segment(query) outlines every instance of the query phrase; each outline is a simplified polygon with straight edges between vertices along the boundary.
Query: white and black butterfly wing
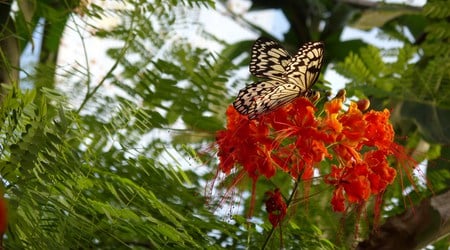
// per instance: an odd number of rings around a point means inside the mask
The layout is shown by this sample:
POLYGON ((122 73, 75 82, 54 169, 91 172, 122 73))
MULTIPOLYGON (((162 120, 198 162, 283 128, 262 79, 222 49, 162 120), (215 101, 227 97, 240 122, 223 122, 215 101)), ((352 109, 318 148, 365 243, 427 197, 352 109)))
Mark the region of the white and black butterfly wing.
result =
POLYGON ((282 83, 276 80, 268 80, 266 81, 262 81, 253 83, 240 90, 237 97, 233 103, 234 108, 240 113, 244 115, 248 115, 251 113, 253 113, 256 108, 257 102, 259 102, 261 98, 265 96, 272 91, 282 83))
POLYGON ((318 78, 323 64, 324 44, 321 42, 307 42, 300 48, 297 54, 293 57, 291 61, 286 68, 284 75, 285 79, 290 83, 296 84, 305 93, 314 85, 318 78))
POLYGON ((255 119, 261 115, 277 108, 289 102, 297 97, 302 90, 294 84, 284 83, 274 80, 268 80, 253 83, 240 91, 236 99, 233 103, 233 105, 238 112, 249 117, 249 119, 255 119))
POLYGON ((262 37, 256 40, 252 48, 251 55, 251 59, 249 67, 250 73, 255 76, 261 78, 277 79, 281 79, 287 67, 291 60, 291 57, 287 51, 280 45, 276 42, 268 38, 262 37))
POLYGON ((295 56, 291 58, 287 51, 277 43, 267 38, 259 38, 255 43, 252 49, 252 53, 250 65, 250 72, 255 76, 268 79, 248 85, 240 91, 233 105, 238 112, 244 115, 248 115, 249 119, 254 119, 265 113, 267 113, 291 101, 299 96, 303 96, 310 97, 317 96, 317 93, 310 90, 311 86, 316 82, 319 76, 323 61, 324 46, 322 42, 308 42, 303 45, 295 56))

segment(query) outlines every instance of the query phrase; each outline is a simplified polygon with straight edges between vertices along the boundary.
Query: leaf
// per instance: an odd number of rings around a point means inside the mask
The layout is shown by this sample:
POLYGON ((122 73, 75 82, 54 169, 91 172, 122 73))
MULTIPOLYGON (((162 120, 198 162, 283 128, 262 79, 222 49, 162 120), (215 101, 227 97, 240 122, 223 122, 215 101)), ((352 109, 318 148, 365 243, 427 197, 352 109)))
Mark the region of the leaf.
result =
POLYGON ((427 20, 426 19, 423 15, 419 14, 415 14, 411 15, 405 15, 398 18, 397 19, 398 24, 406 26, 411 33, 413 37, 415 40, 411 42, 417 42, 418 38, 419 40, 421 35, 422 36, 424 32, 424 30, 427 24, 427 20))
POLYGON ((445 18, 449 16, 450 16, 450 8, 447 1, 443 0, 439 1, 428 1, 426 5, 423 7, 423 11, 424 15, 433 18, 445 18))
POLYGON ((367 45, 366 43, 359 39, 353 39, 355 40, 339 41, 338 41, 330 43, 327 42, 325 45, 326 55, 328 58, 332 58, 338 62, 340 61, 344 61, 345 58, 351 53, 359 50, 367 45))
POLYGON ((360 53, 359 54, 364 62, 367 68, 370 72, 370 74, 376 77, 382 77, 384 74, 386 70, 385 65, 381 57, 380 53, 380 49, 370 45, 368 46, 360 49, 360 53))
POLYGON ((360 16, 352 24, 352 26, 357 29, 368 30, 375 27, 382 27, 386 23, 395 18, 408 14, 414 14, 420 12, 417 10, 413 10, 405 8, 388 6, 386 6, 376 9, 370 9, 362 12, 360 16))
POLYGON ((430 160, 427 165, 427 179, 432 187, 434 192, 438 193, 443 190, 446 190, 450 185, 450 168, 448 168, 448 161, 450 158, 450 147, 446 146, 441 148, 440 155, 441 156, 433 160, 430 160))
POLYGON ((361 57, 357 54, 350 52, 350 54, 348 55, 343 63, 338 63, 335 68, 337 72, 338 72, 344 76, 354 80, 355 85, 356 84, 361 84, 366 83, 369 78, 370 74, 370 72, 363 61, 362 61, 361 57))
POLYGON ((450 109, 437 106, 432 103, 425 103, 417 101, 409 100, 403 102, 401 106, 400 112, 404 119, 409 119, 413 121, 417 126, 424 139, 431 143, 435 143, 450 144, 450 109))

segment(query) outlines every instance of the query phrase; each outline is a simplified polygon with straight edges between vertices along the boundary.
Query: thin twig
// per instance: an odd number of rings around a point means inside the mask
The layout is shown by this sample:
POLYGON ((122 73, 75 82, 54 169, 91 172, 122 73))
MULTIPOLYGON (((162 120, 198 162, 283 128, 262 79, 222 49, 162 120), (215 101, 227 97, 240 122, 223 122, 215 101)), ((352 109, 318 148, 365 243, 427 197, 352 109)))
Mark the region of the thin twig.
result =
MULTIPOLYGON (((88 91, 87 91, 84 99, 80 106, 75 113, 79 113, 84 107, 87 103, 88 101, 98 90, 105 82, 107 78, 109 78, 112 74, 112 72, 116 69, 119 64, 120 61, 124 56, 128 48, 130 43, 134 37, 135 36, 132 31, 132 29, 130 29, 130 31, 126 40, 124 46, 121 50, 117 59, 114 64, 101 80, 99 84, 92 89, 92 91, 89 91, 89 83, 88 86, 88 91)), ((134 22, 134 18, 131 22, 130 26, 132 27, 132 26, 134 22)))

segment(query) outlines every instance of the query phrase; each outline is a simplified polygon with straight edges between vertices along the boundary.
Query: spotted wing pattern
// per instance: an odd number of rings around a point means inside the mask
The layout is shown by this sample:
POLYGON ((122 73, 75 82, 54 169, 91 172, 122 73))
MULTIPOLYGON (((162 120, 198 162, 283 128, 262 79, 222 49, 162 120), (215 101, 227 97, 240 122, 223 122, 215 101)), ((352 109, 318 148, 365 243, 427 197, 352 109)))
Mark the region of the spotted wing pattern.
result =
POLYGON ((316 82, 319 76, 323 61, 324 45, 322 42, 307 42, 301 47, 296 55, 292 59, 290 63, 286 68, 284 75, 289 81, 297 85, 302 89, 309 90, 312 85, 316 82))
POLYGON ((256 40, 252 48, 251 55, 251 59, 249 67, 250 73, 255 76, 260 78, 281 79, 286 70, 286 68, 289 64, 291 60, 290 54, 282 47, 276 42, 264 37, 262 37, 256 40))
POLYGON ((282 106, 298 96, 301 91, 299 87, 294 84, 286 83, 282 83, 276 80, 266 80, 264 81, 260 81, 249 85, 244 89, 239 92, 238 96, 233 104, 237 111, 244 115, 248 115, 249 119, 255 119, 260 115, 282 106), (271 98, 267 98, 270 94, 271 98))
POLYGON ((252 49, 252 53, 250 65, 250 72, 255 76, 267 79, 250 84, 240 91, 236 99, 233 103, 236 110, 244 115, 248 115, 249 119, 255 119, 261 115, 269 112, 291 101, 299 96, 311 97, 317 94, 309 89, 317 80, 321 69, 323 60, 324 46, 322 42, 309 42, 304 44, 299 50, 295 56, 291 58, 284 48, 274 41, 267 38, 259 38, 255 43, 252 49))

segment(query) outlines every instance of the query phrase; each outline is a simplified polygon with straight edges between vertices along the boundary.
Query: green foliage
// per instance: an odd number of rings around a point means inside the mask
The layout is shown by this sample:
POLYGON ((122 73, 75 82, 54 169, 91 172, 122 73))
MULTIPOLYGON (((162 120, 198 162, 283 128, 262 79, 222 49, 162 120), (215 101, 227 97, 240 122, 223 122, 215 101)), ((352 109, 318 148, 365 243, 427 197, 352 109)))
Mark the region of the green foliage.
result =
POLYGON ((352 24, 353 27, 360 29, 369 29, 382 26, 393 19, 398 18, 398 17, 419 12, 419 10, 410 8, 410 9, 406 8, 403 6, 390 5, 386 5, 386 6, 378 8, 370 9, 363 11, 358 17, 352 24))
POLYGON ((431 18, 445 18, 449 16, 450 16, 450 8, 447 1, 443 0, 438 0, 436 1, 430 1, 424 6, 423 11, 424 15, 425 15, 431 18))
POLYGON ((397 57, 396 61, 391 63, 387 63, 382 60, 382 54, 381 50, 373 46, 369 46, 360 49, 358 54, 350 53, 348 57, 342 63, 338 63, 335 68, 339 73, 352 80, 347 90, 350 95, 356 95, 360 97, 367 96, 374 96, 381 99, 386 97, 397 98, 402 98, 401 94, 410 89, 411 84, 401 78, 398 72, 407 72, 410 70, 409 63, 416 51, 413 47, 407 45, 397 51, 393 56, 397 57))
POLYGON ((429 179, 434 191, 438 193, 447 190, 450 183, 450 170, 448 167, 448 160, 450 156, 450 147, 446 146, 439 149, 439 157, 431 160, 428 165, 430 166, 428 173, 427 171, 427 176, 429 179))
POLYGON ((407 128, 402 123, 405 119, 413 122, 426 140, 431 142, 446 143, 450 142, 450 136, 447 118, 450 112, 449 90, 450 75, 448 71, 449 63, 449 45, 444 41, 448 38, 437 26, 447 26, 438 20, 425 27, 423 31, 433 30, 427 37, 427 41, 419 47, 406 44, 389 55, 396 57, 396 61, 392 63, 386 63, 381 60, 382 51, 372 46, 361 49, 358 54, 351 53, 344 61, 336 66, 336 70, 348 78, 352 79, 351 87, 346 89, 353 95, 361 97, 371 97, 376 104, 383 99, 383 106, 396 106, 400 108, 400 116, 394 117, 397 124, 404 132, 407 128), (412 63, 417 57, 421 58, 418 62, 412 63), (425 54, 419 53, 422 47, 425 54))
MULTIPOLYGON (((9 205, 9 227, 4 242, 6 249, 121 248, 259 248, 266 242, 269 248, 335 249, 335 244, 346 246, 354 243, 355 219, 348 219, 342 224, 341 218, 330 211, 330 194, 321 183, 313 182, 315 193, 303 185, 294 201, 295 208, 281 229, 273 231, 264 211, 264 190, 274 189, 274 183, 263 180, 256 186, 254 220, 248 221, 250 181, 244 180, 233 190, 226 190, 231 186, 230 177, 205 196, 205 183, 215 178, 217 161, 212 143, 216 133, 225 123, 225 111, 233 97, 229 93, 229 86, 236 87, 245 81, 235 74, 242 67, 248 68, 248 51, 253 41, 244 41, 231 45, 203 31, 195 18, 200 7, 215 7, 212 0, 151 1, 122 1, 128 8, 111 10, 99 5, 79 6, 79 1, 66 1, 54 7, 52 1, 39 1, 31 8, 21 4, 16 15, 17 37, 23 40, 21 48, 28 42, 40 16, 52 23, 44 33, 44 53, 36 73, 27 72, 35 87, 28 91, 5 86, 9 91, 2 102, 0 112, 0 175, 9 205), (79 30, 82 26, 66 27, 74 11, 92 18, 114 16, 120 19, 119 25, 110 30, 94 30, 97 37, 119 41, 121 45, 107 50, 114 63, 97 83, 93 81, 91 69, 78 67, 67 69, 56 78, 56 56, 64 28, 79 30), (198 46, 186 34, 186 26, 193 30, 198 37, 225 47, 220 56, 198 46), (211 205, 231 205, 230 211, 217 215, 207 209, 211 205), (227 202, 227 196, 240 196, 240 203, 227 202), (113 96, 104 94, 113 88, 113 96), (218 192, 226 197, 215 197, 218 192), (60 90, 54 90, 53 81, 60 90)), ((386 51, 365 44, 360 40, 340 41, 341 32, 355 14, 362 13, 357 7, 344 4, 331 4, 327 1, 299 1, 303 15, 291 11, 293 6, 282 4, 281 9, 293 25, 286 35, 286 46, 293 48, 302 40, 326 40, 328 62, 343 60, 335 68, 352 81, 347 87, 348 92, 359 97, 371 97, 373 107, 402 107, 393 118, 402 135, 409 135, 411 148, 424 139, 433 142, 448 142, 449 75, 448 70, 448 6, 441 1, 432 1, 424 7, 423 14, 400 9, 382 20, 384 34, 406 42, 408 38, 396 27, 399 23, 418 38, 422 32, 428 33, 423 44, 407 44, 398 50, 386 51), (391 63, 383 59, 385 54, 395 58, 391 63)), ((449 186, 446 162, 439 161, 439 152, 448 158, 448 147, 435 144, 427 155, 435 159, 429 163, 439 166, 428 173, 436 189, 442 190, 449 186)), ((275 181, 285 195, 292 189, 292 180, 286 175, 279 175, 275 181)), ((271 8, 276 2, 254 4, 252 8, 271 8)), ((387 197, 400 197, 403 188, 399 187, 387 197)), ((403 207, 392 200, 386 204, 396 206, 393 211, 399 212, 403 207)), ((265 33, 261 27, 245 22, 252 30, 265 33)), ((366 226, 358 231, 364 236, 370 229, 366 226)), ((237 20, 243 20, 229 12, 237 20)))
MULTIPOLYGON (((1 172, 10 206, 10 223, 6 248, 60 248, 64 246, 76 246, 80 248, 113 246, 182 247, 197 247, 212 244, 212 240, 207 236, 207 232, 218 226, 213 217, 202 208, 203 202, 199 195, 193 195, 199 190, 183 188, 185 183, 194 181, 180 175, 179 171, 172 171, 154 159, 146 157, 146 153, 132 148, 123 148, 109 145, 112 139, 110 131, 117 131, 124 128, 122 122, 97 122, 90 120, 88 123, 67 109, 58 94, 46 89, 41 100, 35 99, 35 90, 25 93, 12 89, 5 100, 1 115, 3 123, 1 134, 2 138, 1 172), (58 108, 46 104, 45 98, 51 98, 58 108), (210 223, 199 223, 208 219, 210 223), (130 155, 141 155, 136 158, 130 155), (94 128, 98 131, 92 134, 94 128)), ((120 137, 115 139, 121 146, 130 145, 134 137, 120 137)), ((131 114, 137 111, 124 108, 118 111, 131 114)), ((128 116, 122 116, 122 120, 126 120, 128 116)), ((131 125, 130 130, 137 129, 131 125)))
MULTIPOLYGON (((222 233, 231 234, 232 227, 219 221, 206 209, 205 202, 200 193, 202 189, 193 172, 179 170, 177 161, 167 161, 164 157, 170 153, 171 144, 158 139, 147 142, 140 140, 151 131, 173 124, 183 109, 199 111, 222 107, 224 92, 222 85, 226 78, 220 75, 212 75, 215 59, 213 55, 203 50, 195 50, 180 43, 173 52, 165 52, 168 60, 153 60, 151 53, 145 64, 152 68, 142 71, 142 82, 136 86, 144 91, 155 88, 155 96, 143 95, 144 105, 139 108, 127 98, 111 98, 100 96, 104 81, 94 87, 88 86, 82 105, 78 111, 72 111, 59 92, 45 88, 41 88, 42 95, 37 95, 36 89, 24 93, 16 89, 11 89, 1 105, 1 128, 2 152, 0 160, 0 172, 9 204, 9 227, 5 246, 9 249, 33 248, 38 249, 59 249, 70 246, 76 248, 196 248, 212 246, 218 242, 208 234, 219 227, 222 233), (190 81, 189 86, 175 86, 178 81, 190 81), (175 100, 173 105, 167 108, 161 103, 175 100), (207 91, 206 87, 215 87, 216 92, 207 91), (181 105, 188 103, 198 97, 191 106, 181 105), (175 92, 181 90, 184 100, 175 92), (214 84, 204 87, 205 82, 214 84), (154 108, 163 108, 166 112, 154 108)), ((221 127, 221 121, 205 116, 210 122, 199 123, 199 119, 189 118, 189 113, 182 117, 200 129, 214 130, 221 127)), ((134 89, 109 75, 105 76, 132 97, 139 97, 138 89, 134 89)), ((124 75, 136 79, 132 69, 146 69, 143 65, 138 68, 124 66, 124 75)), ((72 79, 84 78, 83 82, 90 84, 89 72, 78 71, 78 75, 72 79)), ((183 4, 194 5, 207 4, 207 1, 182 1, 183 4)), ((116 54, 118 61, 126 62, 120 49, 116 54)), ((129 52, 137 51, 143 55, 147 51, 142 46, 139 50, 132 47, 129 52)), ((155 41, 162 47, 165 40, 160 37, 155 41)), ((165 25, 170 24, 164 19, 175 17, 170 14, 163 17, 165 25)), ((175 8, 175 2, 169 5, 162 3, 158 5, 175 8)), ((229 67, 223 59, 222 68, 229 67)), ((132 26, 131 32, 141 32, 132 26)), ((138 42, 132 46, 141 46, 138 42)))

